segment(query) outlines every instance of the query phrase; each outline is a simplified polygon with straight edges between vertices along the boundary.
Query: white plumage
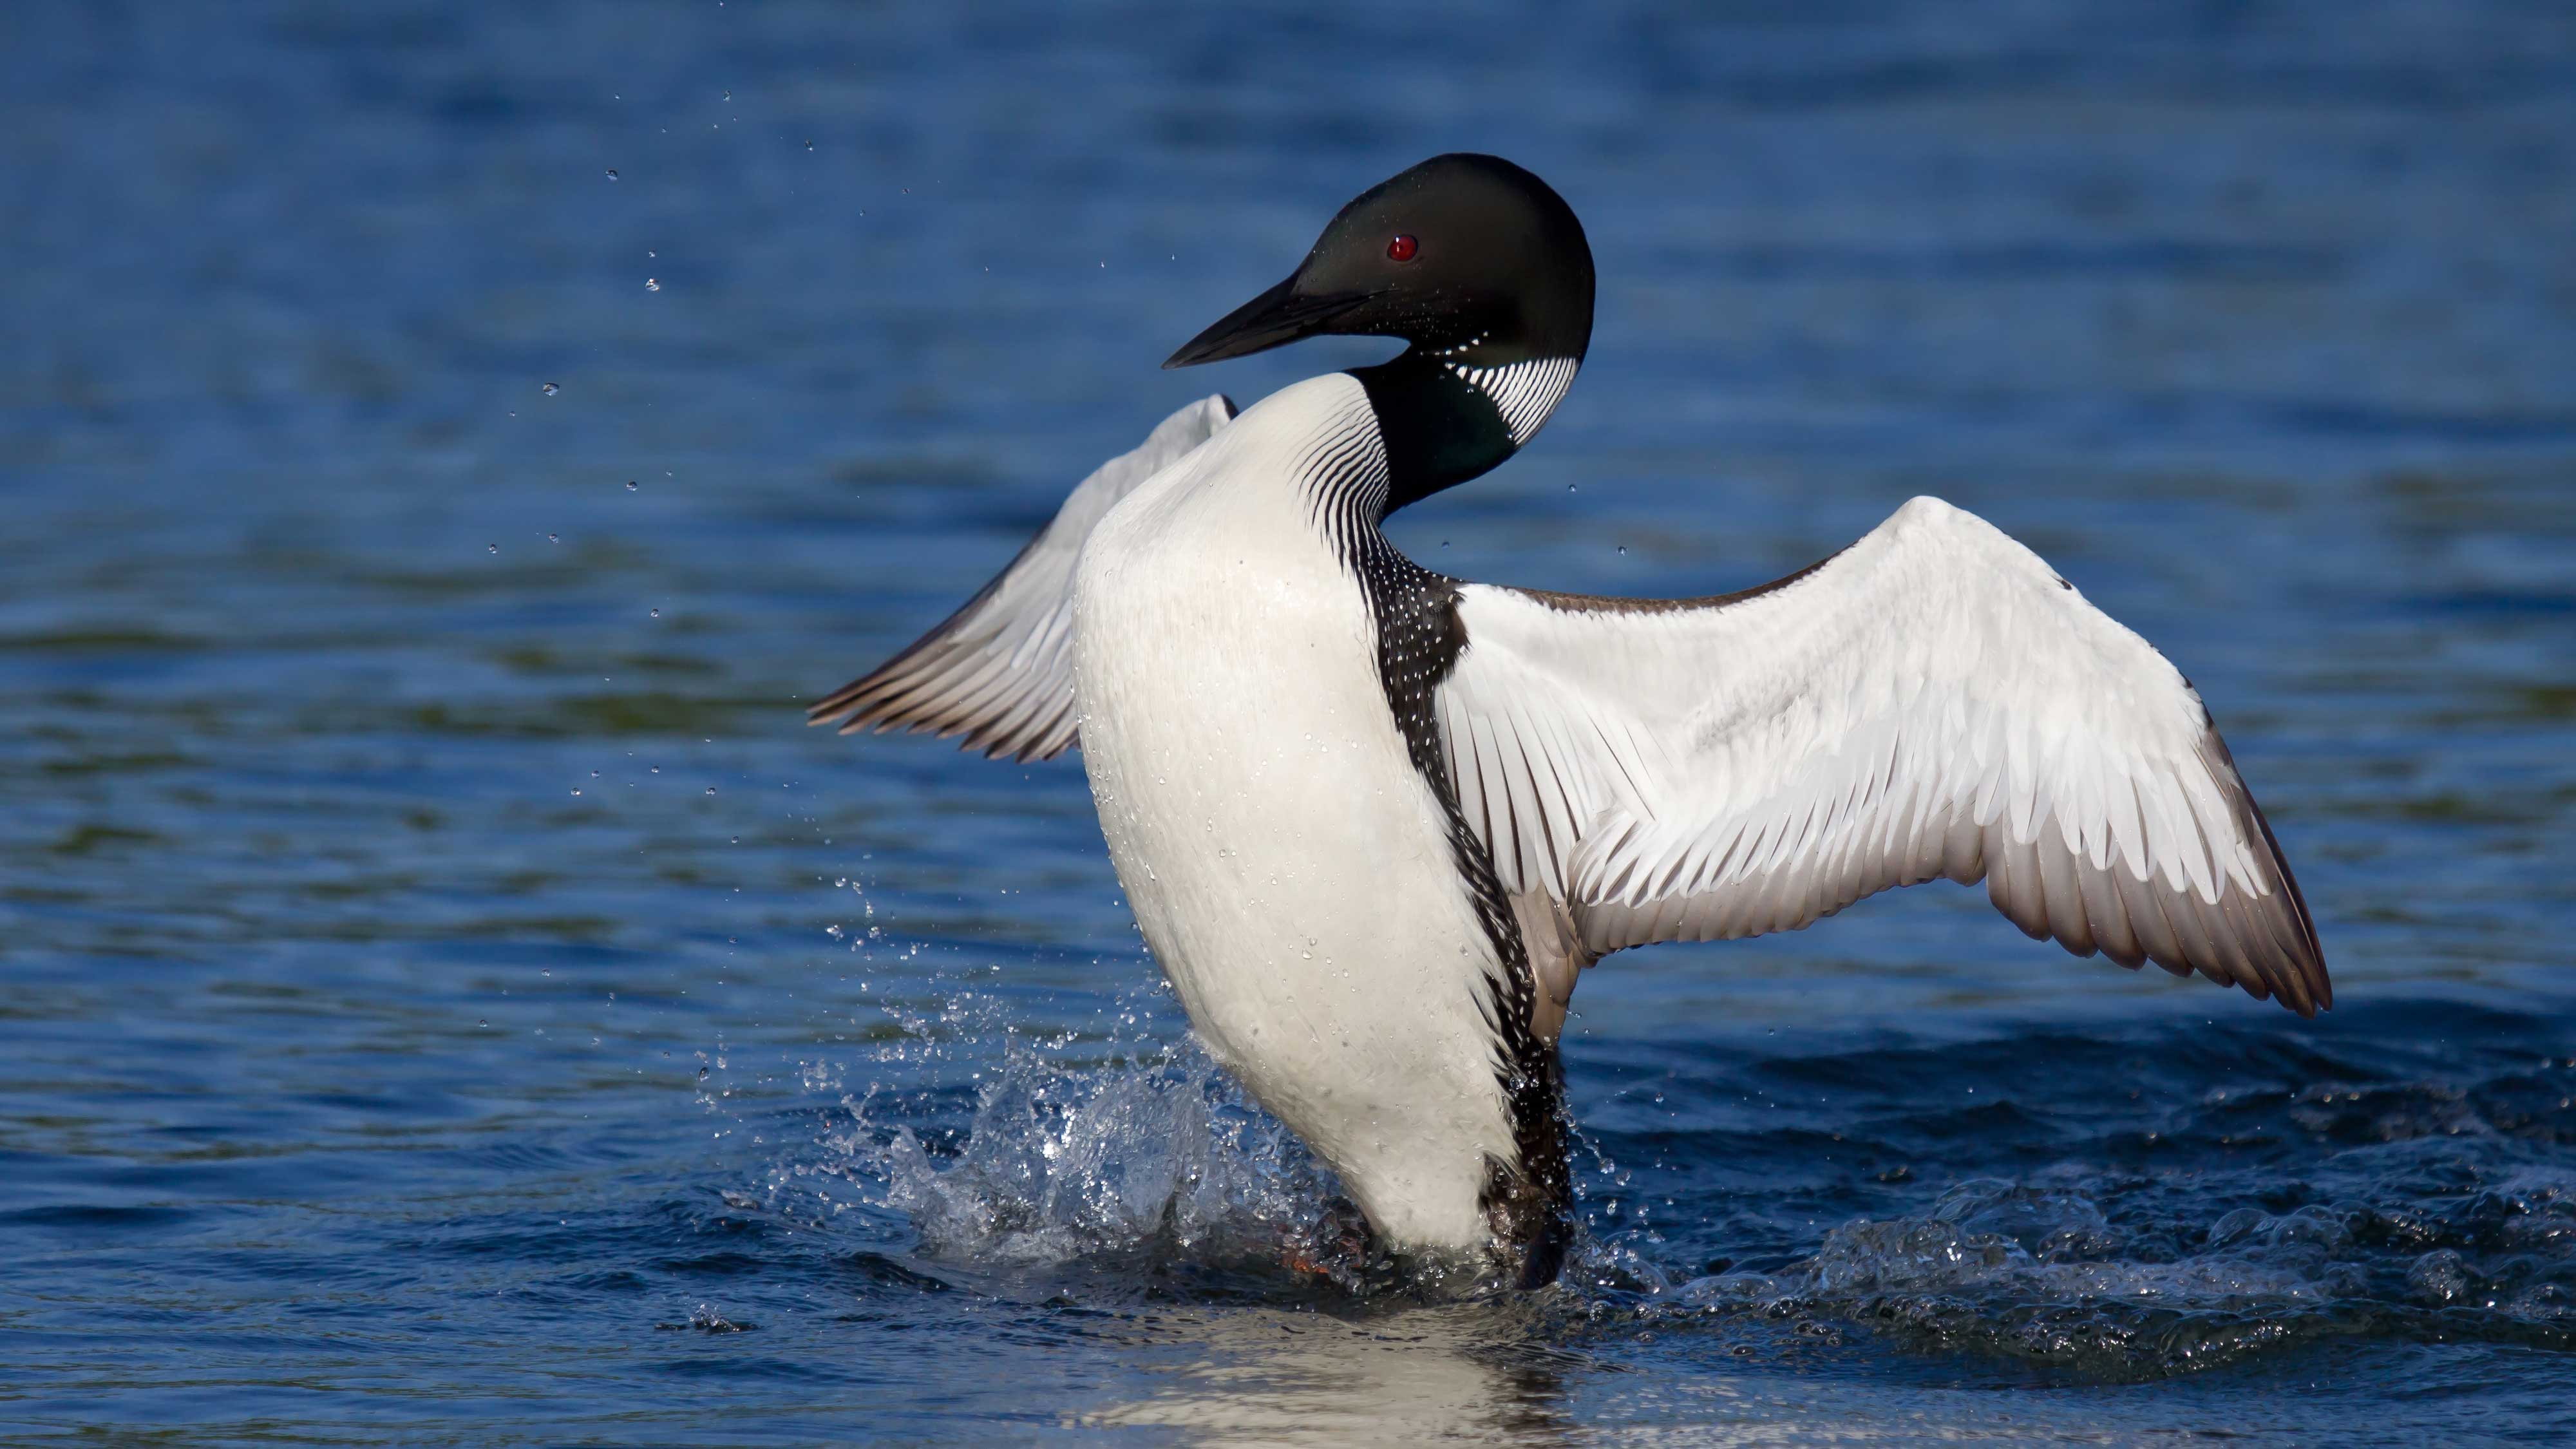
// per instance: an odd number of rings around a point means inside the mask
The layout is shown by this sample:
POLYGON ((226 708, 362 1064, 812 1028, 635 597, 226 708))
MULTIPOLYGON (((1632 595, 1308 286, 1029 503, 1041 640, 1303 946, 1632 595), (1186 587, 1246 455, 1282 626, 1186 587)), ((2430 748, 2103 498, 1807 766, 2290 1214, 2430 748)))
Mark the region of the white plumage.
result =
POLYGON ((1360 384, 1336 373, 1304 381, 1261 402, 1195 452, 1138 487, 1098 525, 1075 573, 1075 682, 1084 758, 1107 842, 1144 936, 1210 1052, 1329 1163, 1378 1230, 1403 1246, 1469 1248, 1485 1241, 1488 1162, 1517 1159, 1493 1029, 1498 964, 1450 848, 1443 801, 1409 759, 1378 674, 1370 609, 1327 532, 1313 523, 1319 456, 1375 466, 1376 430, 1360 384))
POLYGON ((1570 912, 1589 956, 1656 941, 1731 938, 1800 927, 1877 891, 1943 876, 1986 883, 1997 906, 2027 932, 2134 966, 2149 958, 2312 1011, 2328 1000, 2312 929, 2255 807, 2193 689, 2153 647, 2094 608, 2034 554, 1970 513, 1919 497, 1849 549, 1807 572, 1746 596, 1679 602, 1608 600, 1464 584, 1457 607, 1468 645, 1437 697, 1452 781, 1507 890, 1540 890, 1570 912))

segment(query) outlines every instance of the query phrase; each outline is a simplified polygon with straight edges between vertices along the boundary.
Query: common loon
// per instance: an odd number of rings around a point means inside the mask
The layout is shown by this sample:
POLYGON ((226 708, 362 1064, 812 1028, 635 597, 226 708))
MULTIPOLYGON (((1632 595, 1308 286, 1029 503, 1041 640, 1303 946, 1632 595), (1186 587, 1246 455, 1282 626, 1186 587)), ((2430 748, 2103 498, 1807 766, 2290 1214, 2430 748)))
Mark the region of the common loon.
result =
POLYGON ((1304 380, 1239 414, 1221 395, 1187 406, 1076 488, 1052 522, 966 606, 899 655, 811 707, 814 722, 956 734, 994 758, 1046 759, 1079 742, 1112 859, 1145 938, 1211 1055, 1331 1167, 1377 1240, 1394 1251, 1487 1255, 1524 1287, 1556 1277, 1573 1230, 1558 1040, 1578 974, 1608 952, 1653 942, 1732 938, 1803 927, 1875 892, 1943 877, 1975 884, 2025 933, 2134 967, 2150 959, 2313 1015, 2332 995, 2315 929, 2289 867, 2195 690, 2172 665, 2024 547, 1965 510, 1917 497, 1848 548, 1791 576, 1744 592, 1673 601, 1596 597, 1464 582, 1416 565, 1379 531, 1389 512, 1489 471, 1529 441, 1564 397, 1590 341, 1596 279, 1583 227, 1552 188, 1507 160, 1451 153, 1408 169, 1344 206, 1294 273, 1183 345, 1166 367, 1218 362, 1321 334, 1390 336, 1410 345, 1391 361, 1304 380))

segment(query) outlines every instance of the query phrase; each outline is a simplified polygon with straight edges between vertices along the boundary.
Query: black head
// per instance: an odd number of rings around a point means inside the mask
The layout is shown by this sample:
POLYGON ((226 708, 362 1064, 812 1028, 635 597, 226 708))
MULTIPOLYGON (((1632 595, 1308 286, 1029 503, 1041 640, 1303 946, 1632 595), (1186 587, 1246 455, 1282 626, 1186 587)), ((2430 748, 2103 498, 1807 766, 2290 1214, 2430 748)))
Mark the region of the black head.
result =
POLYGON ((1471 366, 1498 366, 1540 358, 1581 359, 1589 342, 1594 298, 1594 270, 1583 228, 1568 205, 1540 179, 1508 161, 1484 155, 1453 152, 1418 164, 1358 196, 1332 220, 1293 275, 1202 332, 1165 362, 1167 369, 1239 357, 1318 334, 1394 336, 1471 366))
POLYGON ((1201 333, 1165 363, 1166 368, 1234 358, 1321 334, 1392 336, 1414 344, 1395 359, 1351 372, 1368 389, 1385 448, 1389 484, 1381 507, 1391 510, 1492 469, 1530 439, 1562 399, 1588 347, 1594 305, 1595 274, 1584 231, 1569 206, 1538 177, 1497 157, 1454 152, 1422 163, 1361 194, 1333 219, 1294 274, 1201 333))

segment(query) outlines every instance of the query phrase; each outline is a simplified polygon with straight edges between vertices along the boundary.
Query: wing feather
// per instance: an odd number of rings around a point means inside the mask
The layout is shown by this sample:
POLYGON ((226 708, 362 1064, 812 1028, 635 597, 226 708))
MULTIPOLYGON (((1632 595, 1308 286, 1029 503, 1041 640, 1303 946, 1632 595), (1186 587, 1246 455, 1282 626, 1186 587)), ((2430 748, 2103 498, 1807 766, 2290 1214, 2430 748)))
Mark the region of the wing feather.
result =
POLYGON ((2092 607, 2032 553, 1969 513, 1918 498, 1844 553, 1760 590, 1698 601, 1625 601, 1463 584, 1457 598, 1466 645, 1435 703, 1463 817, 1484 837, 1507 891, 1547 890, 1591 956, 1652 941, 1730 937, 1803 926, 1879 891, 1941 877, 1984 886, 1995 907, 2027 933, 2134 967, 2150 959, 2313 1014, 2332 994, 2312 920, 2270 829, 2190 684, 2145 642, 2092 607))
POLYGON ((1158 425, 1141 446, 1102 465, 1073 490, 1052 520, 996 577, 948 619, 880 666, 809 707, 809 724, 837 724, 842 732, 901 730, 964 736, 963 746, 995 758, 1050 759, 1076 742, 1071 655, 1072 579, 1083 541, 1115 504, 1153 475, 1192 451, 1236 415, 1232 403, 1219 394, 1185 406, 1158 425))

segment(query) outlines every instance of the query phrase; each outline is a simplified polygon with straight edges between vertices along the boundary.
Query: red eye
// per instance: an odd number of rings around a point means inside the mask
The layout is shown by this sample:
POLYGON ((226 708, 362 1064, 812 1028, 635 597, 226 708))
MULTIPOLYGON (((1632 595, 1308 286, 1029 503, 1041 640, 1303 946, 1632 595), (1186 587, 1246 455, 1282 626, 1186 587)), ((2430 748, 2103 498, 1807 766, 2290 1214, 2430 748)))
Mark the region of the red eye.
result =
POLYGON ((1411 235, 1401 234, 1394 237, 1388 245, 1387 254, 1391 260, 1401 263, 1409 261, 1415 256, 1418 250, 1418 241, 1411 235))

